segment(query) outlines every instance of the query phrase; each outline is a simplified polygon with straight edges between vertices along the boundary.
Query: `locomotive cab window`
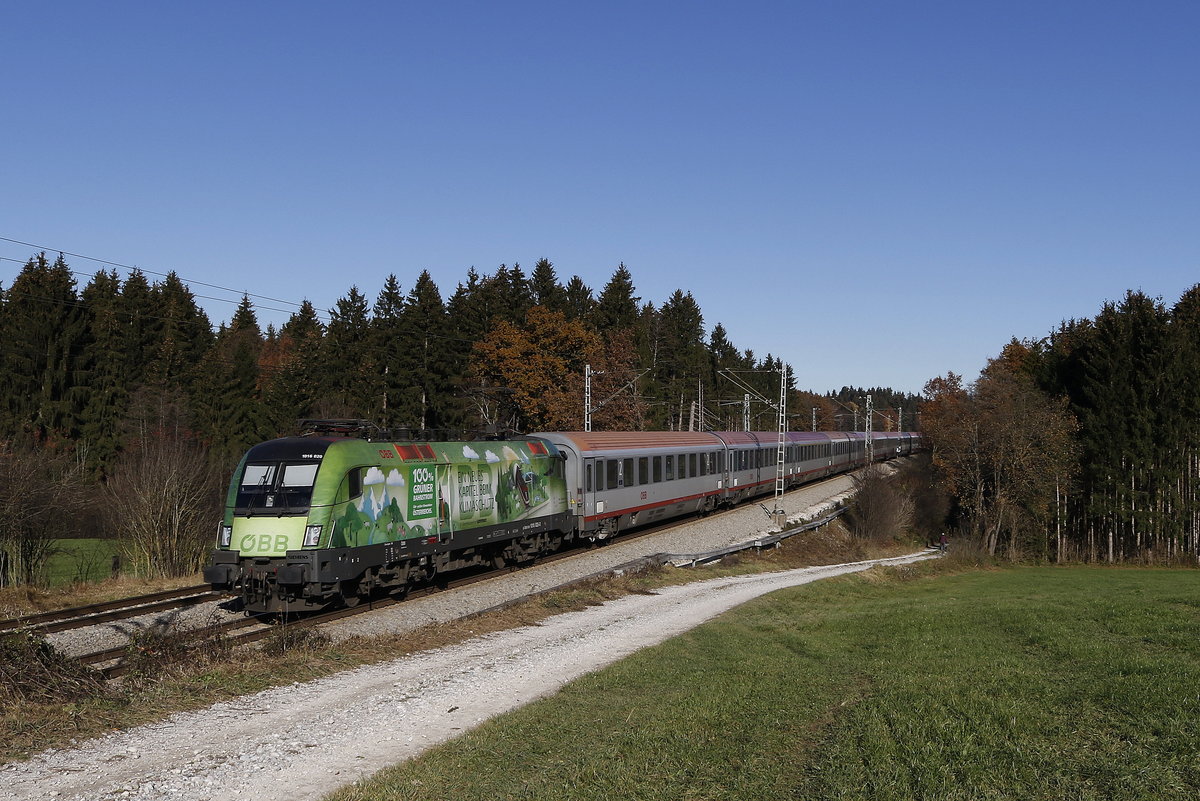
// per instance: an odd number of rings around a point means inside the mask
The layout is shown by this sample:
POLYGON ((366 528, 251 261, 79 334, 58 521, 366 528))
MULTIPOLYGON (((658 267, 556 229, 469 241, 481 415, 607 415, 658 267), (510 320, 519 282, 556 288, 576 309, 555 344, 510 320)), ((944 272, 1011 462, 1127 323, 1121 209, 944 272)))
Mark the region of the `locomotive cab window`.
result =
POLYGON ((244 469, 235 500, 236 509, 246 511, 262 511, 277 514, 299 514, 307 512, 311 503, 312 492, 318 465, 313 463, 292 464, 272 462, 268 463, 248 463, 244 469))

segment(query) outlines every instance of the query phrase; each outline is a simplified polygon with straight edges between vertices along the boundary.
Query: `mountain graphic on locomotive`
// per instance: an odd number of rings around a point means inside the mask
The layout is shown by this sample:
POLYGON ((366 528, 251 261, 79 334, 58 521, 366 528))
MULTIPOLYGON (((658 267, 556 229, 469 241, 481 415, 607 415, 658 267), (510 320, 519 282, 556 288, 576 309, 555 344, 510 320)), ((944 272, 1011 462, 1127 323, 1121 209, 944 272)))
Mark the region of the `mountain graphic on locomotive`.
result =
MULTIPOLYGON (((338 603, 354 605, 377 590, 403 596, 410 588, 469 567, 526 563, 576 540, 601 541, 625 529, 734 504, 775 489, 780 441, 776 432, 545 432, 505 441, 396 442, 384 437, 354 436, 347 427, 325 426, 315 435, 276 439, 251 447, 233 474, 214 551, 203 578, 216 589, 237 591, 248 613, 303 611, 338 603)), ((867 435, 861 432, 792 432, 785 435, 783 473, 788 486, 864 466, 868 458, 867 435)), ((912 452, 921 443, 916 433, 876 432, 870 449, 877 461, 912 452)))

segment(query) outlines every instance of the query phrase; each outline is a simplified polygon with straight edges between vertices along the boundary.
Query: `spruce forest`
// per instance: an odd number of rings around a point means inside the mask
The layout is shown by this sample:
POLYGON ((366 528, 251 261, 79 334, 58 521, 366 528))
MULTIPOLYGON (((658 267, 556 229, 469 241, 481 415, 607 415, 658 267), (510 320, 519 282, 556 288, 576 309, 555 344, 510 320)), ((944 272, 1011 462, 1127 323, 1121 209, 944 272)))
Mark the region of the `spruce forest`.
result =
POLYGON ((1140 292, 1128 292, 1121 301, 1106 303, 1094 319, 1067 321, 1043 340, 1010 341, 969 386, 953 372, 927 383, 921 420, 941 482, 956 502, 954 519, 962 532, 991 554, 1033 560, 1197 564, 1200 559, 1200 337, 1200 285, 1188 290, 1172 308, 1140 292))
POLYGON ((230 473, 248 445, 297 432, 297 421, 308 418, 366 419, 402 438, 457 439, 583 428, 585 366, 592 368, 592 425, 597 430, 726 430, 775 428, 775 410, 755 399, 746 407, 744 383, 764 398, 778 399, 781 370, 786 372, 791 429, 863 430, 865 396, 874 397, 873 430, 922 430, 930 446, 937 501, 913 499, 922 539, 945 529, 992 555, 1040 561, 1197 562, 1200 542, 1200 286, 1171 307, 1137 292, 1105 306, 1094 319, 1065 322, 1046 339, 1009 342, 973 383, 953 373, 929 381, 921 398, 883 388, 851 388, 825 394, 802 391, 781 359, 737 348, 719 322, 709 330, 692 294, 679 289, 659 305, 638 297, 631 272, 622 263, 597 293, 577 275, 563 283, 549 260, 539 260, 528 276, 517 263, 483 276, 471 268, 447 300, 426 271, 406 288, 391 274, 373 299, 354 286, 326 312, 304 300, 281 327, 261 327, 249 296, 215 329, 186 283, 173 273, 151 280, 143 272, 76 274, 64 259, 36 254, 0 294, 0 364, 5 402, 0 407, 0 583, 41 583, 56 541, 70 536, 119 539, 126 569, 141 575, 187 575, 204 562, 230 473))
MULTIPOLYGON (((281 328, 261 327, 249 296, 215 329, 190 288, 173 272, 153 281, 140 271, 76 273, 61 254, 53 261, 43 253, 33 256, 0 296, 0 363, 5 401, 0 407, 0 551, 5 552, 7 581, 37 583, 56 539, 77 535, 120 538, 130 568, 143 575, 183 575, 196 571, 205 559, 230 473, 247 447, 269 438, 296 434, 299 419, 366 419, 401 438, 456 439, 584 428, 585 365, 591 366, 594 430, 742 429, 745 390, 720 374, 727 369, 765 398, 779 398, 781 359, 737 349, 719 323, 707 335, 703 313, 691 294, 679 289, 659 305, 639 298, 629 269, 620 264, 598 294, 577 275, 562 283, 550 261, 540 260, 528 276, 517 263, 483 276, 472 269, 447 300, 426 271, 406 288, 391 274, 373 300, 354 286, 325 313, 302 301, 281 328)), ((877 429, 893 427, 918 399, 885 389, 846 389, 825 395, 798 391, 788 371, 789 408, 796 410, 794 428, 864 426, 862 403, 873 392, 877 429)), ((749 407, 751 428, 774 430, 777 413, 756 399, 749 407)))

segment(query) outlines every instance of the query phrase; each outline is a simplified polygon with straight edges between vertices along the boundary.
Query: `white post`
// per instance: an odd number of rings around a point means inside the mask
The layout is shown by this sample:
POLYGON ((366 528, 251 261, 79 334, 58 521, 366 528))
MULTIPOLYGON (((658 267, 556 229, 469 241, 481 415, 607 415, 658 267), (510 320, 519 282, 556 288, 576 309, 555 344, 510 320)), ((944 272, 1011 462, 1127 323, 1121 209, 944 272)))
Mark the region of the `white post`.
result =
POLYGON ((872 425, 873 411, 873 402, 872 395, 868 394, 866 397, 866 421, 865 430, 866 436, 865 440, 867 461, 870 463, 874 463, 873 452, 872 425))
POLYGON ((592 370, 590 364, 585 364, 585 387, 584 408, 585 412, 584 419, 584 432, 591 432, 591 420, 592 404, 591 402, 592 388, 591 384, 592 380, 592 370))

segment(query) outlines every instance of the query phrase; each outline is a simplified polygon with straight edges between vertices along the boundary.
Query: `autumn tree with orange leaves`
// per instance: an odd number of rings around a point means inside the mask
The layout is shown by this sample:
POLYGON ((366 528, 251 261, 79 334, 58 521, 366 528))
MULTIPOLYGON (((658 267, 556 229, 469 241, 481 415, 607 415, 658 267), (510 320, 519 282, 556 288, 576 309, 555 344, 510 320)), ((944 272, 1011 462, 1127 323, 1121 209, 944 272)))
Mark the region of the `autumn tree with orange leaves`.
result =
POLYGON ((568 319, 564 313, 536 306, 527 311, 523 327, 498 318, 483 339, 475 344, 470 364, 478 410, 489 424, 518 431, 555 430, 579 430, 583 428, 585 365, 593 366, 593 406, 609 400, 593 417, 595 427, 636 427, 642 413, 639 401, 632 393, 619 391, 634 376, 629 369, 636 357, 631 334, 619 331, 611 332, 606 343, 597 333, 578 320, 568 319))
POLYGON ((1027 346, 1013 342, 996 359, 991 361, 971 388, 963 388, 961 377, 951 373, 926 383, 926 401, 922 414, 923 428, 931 444, 933 461, 959 504, 969 529, 990 554, 1004 551, 1014 557, 1051 555, 1046 530, 1054 527, 1060 511, 1062 490, 1069 484, 1075 468, 1073 435, 1077 426, 1064 401, 1044 394, 1027 370, 1027 346))

